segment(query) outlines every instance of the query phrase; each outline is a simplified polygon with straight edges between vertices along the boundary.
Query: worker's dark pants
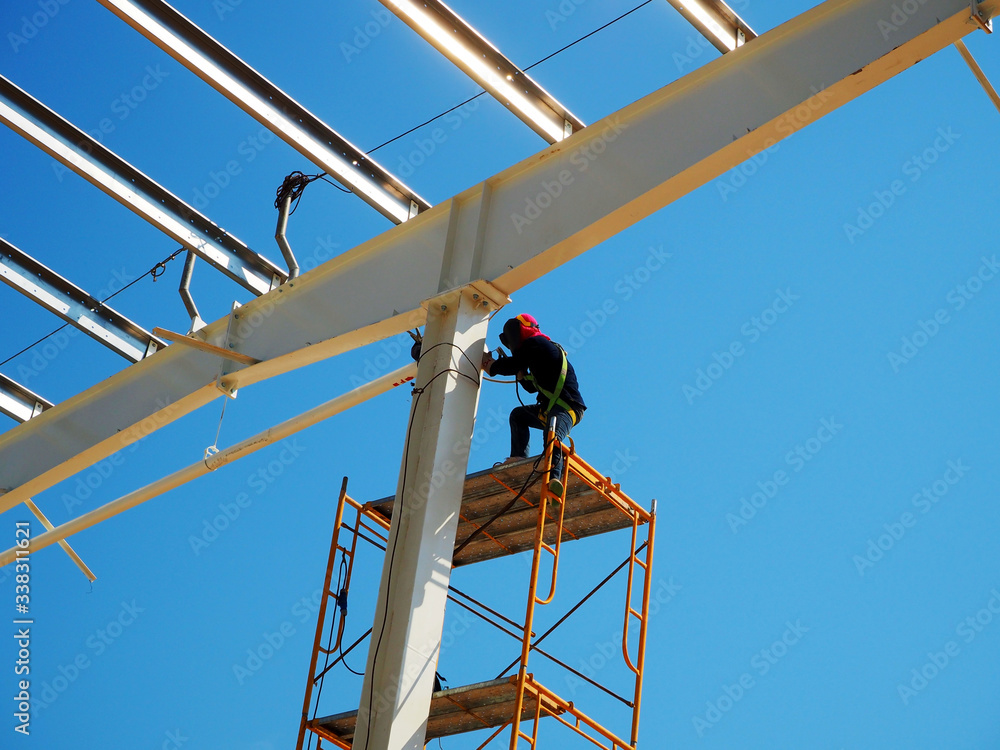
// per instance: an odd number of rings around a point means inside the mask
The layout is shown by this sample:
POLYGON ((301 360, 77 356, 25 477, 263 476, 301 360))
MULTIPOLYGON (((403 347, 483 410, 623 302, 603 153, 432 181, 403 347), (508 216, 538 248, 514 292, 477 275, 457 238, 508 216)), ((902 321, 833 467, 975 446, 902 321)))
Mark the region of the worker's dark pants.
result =
MULTIPOLYGON (((540 416, 542 409, 541 405, 535 404, 528 406, 520 406, 512 410, 509 420, 511 431, 511 448, 510 457, 526 457, 530 439, 529 427, 546 431, 548 426, 547 422, 543 421, 540 416)), ((558 442, 563 442, 573 427, 573 421, 569 413, 561 407, 556 406, 549 412, 548 420, 556 419, 555 438, 558 442)), ((560 476, 562 461, 561 450, 554 453, 552 477, 560 476)))

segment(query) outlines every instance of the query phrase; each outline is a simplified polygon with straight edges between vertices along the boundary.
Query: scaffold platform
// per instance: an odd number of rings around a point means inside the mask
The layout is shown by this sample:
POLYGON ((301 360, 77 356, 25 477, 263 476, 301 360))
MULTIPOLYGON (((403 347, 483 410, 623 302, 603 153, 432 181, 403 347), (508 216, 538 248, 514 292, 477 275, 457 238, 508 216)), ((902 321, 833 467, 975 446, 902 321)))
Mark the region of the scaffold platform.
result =
MULTIPOLYGON (((539 457, 532 457, 471 474, 466 477, 452 568, 531 550, 534 546, 540 496, 542 472, 534 467, 539 457)), ((586 477, 580 473, 570 471, 564 497, 565 505, 562 524, 562 542, 631 527, 632 521, 624 503, 609 502, 616 493, 616 487, 603 477, 586 477)), ((364 506, 370 513, 378 516, 389 526, 396 497, 387 497, 364 506)), ((556 540, 556 525, 546 525, 544 542, 553 545, 556 540)))
MULTIPOLYGON (((504 727, 510 723, 516 709, 517 695, 517 676, 500 679, 439 691, 433 694, 427 728, 426 741, 486 728, 504 727)), ((313 722, 314 731, 320 730, 350 747, 354 734, 358 712, 356 710, 318 719, 313 722)), ((521 720, 529 720, 534 716, 539 699, 532 694, 522 705, 521 720)), ((561 715, 566 709, 542 697, 544 711, 553 715, 561 715)))

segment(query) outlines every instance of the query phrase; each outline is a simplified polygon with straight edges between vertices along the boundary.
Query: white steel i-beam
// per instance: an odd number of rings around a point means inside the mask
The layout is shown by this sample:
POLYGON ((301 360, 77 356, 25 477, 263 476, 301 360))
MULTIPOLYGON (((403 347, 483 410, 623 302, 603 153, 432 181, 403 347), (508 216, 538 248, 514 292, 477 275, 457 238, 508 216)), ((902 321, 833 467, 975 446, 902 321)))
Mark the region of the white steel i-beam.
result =
POLYGON ((551 144, 560 141, 584 127, 581 121, 443 2, 439 0, 379 0, 421 36, 523 121, 551 144))
POLYGON ((690 23, 723 54, 734 50, 757 36, 745 21, 728 5, 722 0, 667 0, 690 23))
POLYGON ((381 213, 398 225, 431 205, 373 160, 187 18, 162 0, 98 0, 103 5, 313 162, 321 167, 381 213))
POLYGON ((354 750, 422 750, 441 641, 455 539, 479 393, 480 363, 484 353, 489 314, 497 307, 470 288, 431 299, 397 489, 353 744, 354 750))
POLYGON ((0 74, 0 121, 187 248, 193 251, 255 294, 263 294, 286 280, 286 272, 251 250, 243 243, 108 149, 99 142, 73 125, 0 74))
MULTIPOLYGON (((450 289, 483 279, 508 295, 936 52, 978 28, 966 0, 928 0, 887 38, 881 31, 899 0, 830 0, 560 142, 316 268, 240 308, 248 329, 233 349, 261 361, 226 376, 239 388, 408 330, 423 322, 422 302, 450 289)), ((66 478, 215 398, 219 364, 214 356, 172 346, 0 436, 0 489, 11 490, 0 498, 0 512, 66 478)), ((221 319, 200 330, 207 342, 224 347, 229 319, 221 319)), ((986 19, 996 16, 1000 0, 978 5, 986 19)))
POLYGON ((136 362, 164 347, 163 342, 139 326, 0 237, 0 280, 46 308, 77 328, 132 362, 136 362))
POLYGON ((52 408, 53 404, 32 391, 0 373, 0 412, 19 422, 23 423, 41 414, 46 410, 52 408))
MULTIPOLYGON (((32 553, 56 543, 63 545, 66 538, 176 488, 284 439, 356 405, 412 380, 417 368, 411 363, 399 369, 358 387, 307 411, 160 479, 103 505, 55 528, 47 525, 48 531, 32 539, 31 547, 32 553)), ((13 547, 0 554, 0 567, 15 561, 17 548, 13 547)), ((30 503, 30 498, 24 501, 30 503)))

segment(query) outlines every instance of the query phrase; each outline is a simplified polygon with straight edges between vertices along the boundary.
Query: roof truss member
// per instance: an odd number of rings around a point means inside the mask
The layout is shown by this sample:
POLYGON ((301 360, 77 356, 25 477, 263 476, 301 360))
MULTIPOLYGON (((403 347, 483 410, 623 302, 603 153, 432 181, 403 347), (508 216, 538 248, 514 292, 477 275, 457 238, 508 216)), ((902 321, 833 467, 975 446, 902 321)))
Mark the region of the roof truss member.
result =
POLYGON ((681 14, 687 20, 693 25, 723 54, 739 47, 757 35, 735 11, 722 0, 668 0, 681 14))
MULTIPOLYGON (((294 283, 240 307, 241 319, 260 318, 260 326, 232 326, 226 317, 201 329, 205 340, 261 360, 226 374, 230 387, 242 387, 405 331, 426 319, 424 302, 447 290, 472 283, 484 285, 482 291, 509 295, 913 65, 977 29, 965 0, 929 0, 887 40, 877 24, 892 15, 894 0, 829 0, 763 35, 737 55, 725 55, 595 123, 563 143, 548 148, 297 278, 294 283), (665 133, 684 133, 684 148, 662 148, 665 133), (553 199, 552 184, 563 187, 553 199)), ((63 403, 48 412, 0 436, 0 489, 10 489, 0 500, 1 512, 218 397, 218 357, 173 345, 63 403)), ((978 6, 987 18, 997 15, 1000 0, 978 6)))
POLYGON ((0 280, 7 284, 130 361, 134 363, 163 347, 164 343, 142 328, 5 240, 0 237, 0 280))
POLYGON ((23 423, 52 407, 52 403, 0 373, 0 412, 19 422, 23 423))
POLYGON ((373 160, 187 18, 162 0, 98 0, 108 9, 245 111, 384 215, 399 224, 431 205, 373 160))
POLYGON ((382 3, 512 112, 551 144, 558 142, 584 127, 582 122, 444 3, 439 0, 381 0, 382 3))
POLYGON ((0 121, 180 243, 200 256, 249 290, 259 296, 287 280, 287 273, 250 248, 101 144, 5 78, 0 75, 0 121))

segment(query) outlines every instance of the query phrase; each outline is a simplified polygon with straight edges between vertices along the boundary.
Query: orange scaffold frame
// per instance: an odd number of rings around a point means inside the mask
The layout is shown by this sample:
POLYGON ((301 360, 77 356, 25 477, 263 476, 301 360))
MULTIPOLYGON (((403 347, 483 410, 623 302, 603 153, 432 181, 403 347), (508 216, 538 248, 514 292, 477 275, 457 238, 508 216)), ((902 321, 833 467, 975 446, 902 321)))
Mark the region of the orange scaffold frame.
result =
MULTIPOLYGON (((544 468, 537 505, 502 480, 499 468, 489 476, 513 496, 538 510, 524 625, 484 608, 514 626, 520 633, 505 631, 522 640, 516 675, 508 679, 516 686, 512 716, 498 726, 483 722, 484 727, 495 726, 495 730, 476 750, 482 750, 510 728, 510 750, 518 750, 524 743, 533 750, 537 750, 540 719, 549 716, 604 750, 635 750, 638 736, 651 587, 651 578, 655 524, 655 502, 649 512, 622 492, 620 487, 577 455, 573 441, 558 446, 564 457, 561 474, 562 494, 556 495, 548 488, 556 441, 549 440, 542 458, 544 468), (551 630, 534 640, 533 626, 537 608, 551 603, 556 596, 562 540, 577 538, 564 524, 571 485, 577 495, 581 489, 596 493, 627 520, 616 527, 623 530, 631 527, 631 542, 626 563, 628 569, 622 641, 623 662, 634 675, 634 695, 629 705, 632 713, 627 741, 536 681, 528 669, 529 656, 534 649, 553 659, 537 645, 551 630), (546 595, 539 596, 543 554, 551 558, 546 595), (634 654, 630 652, 630 632, 639 629, 634 654), (641 602, 635 603, 634 588, 641 575, 641 602), (645 540, 639 527, 646 526, 645 540)), ((314 686, 339 659, 317 674, 319 654, 330 656, 343 652, 342 645, 346 614, 341 610, 335 641, 326 649, 322 644, 329 600, 336 600, 340 592, 330 589, 338 552, 346 562, 346 578, 341 589, 349 591, 358 538, 388 542, 389 520, 372 510, 372 503, 362 504, 348 496, 346 477, 340 492, 304 700, 296 750, 301 750, 308 730, 319 736, 318 750, 324 739, 336 747, 350 750, 351 744, 308 717, 314 686), (355 520, 345 528, 351 535, 350 545, 339 543, 347 505, 355 510, 355 520)), ((486 523, 474 530, 509 553, 503 543, 485 531, 486 523)), ((466 604, 450 597, 462 606, 473 611, 466 604)), ((573 671, 568 665, 552 660, 573 671)))

